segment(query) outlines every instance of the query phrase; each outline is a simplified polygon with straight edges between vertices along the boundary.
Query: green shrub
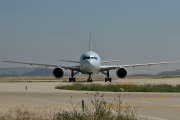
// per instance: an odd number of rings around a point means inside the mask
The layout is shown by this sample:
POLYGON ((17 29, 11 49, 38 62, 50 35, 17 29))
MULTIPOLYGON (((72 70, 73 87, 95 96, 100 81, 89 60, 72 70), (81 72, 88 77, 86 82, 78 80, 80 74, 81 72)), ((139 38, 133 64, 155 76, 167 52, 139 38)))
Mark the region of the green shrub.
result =
POLYGON ((111 84, 106 85, 96 84, 81 84, 77 83, 77 84, 61 86, 56 86, 56 89, 60 89, 75 90, 93 91, 100 91, 117 92, 180 92, 180 85, 174 86, 165 84, 157 85, 152 85, 148 84, 144 85, 129 85, 131 86, 125 85, 121 85, 123 86, 111 84))

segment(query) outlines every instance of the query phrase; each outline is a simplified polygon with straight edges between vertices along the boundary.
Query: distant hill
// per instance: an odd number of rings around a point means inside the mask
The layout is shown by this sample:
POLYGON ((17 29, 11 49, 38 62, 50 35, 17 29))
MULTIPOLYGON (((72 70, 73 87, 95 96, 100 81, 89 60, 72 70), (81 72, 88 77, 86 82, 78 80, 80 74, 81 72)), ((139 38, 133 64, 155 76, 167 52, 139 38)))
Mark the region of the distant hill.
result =
POLYGON ((26 73, 29 72, 33 71, 34 69, 35 68, 21 67, 15 67, 13 68, 0 68, 0 76, 21 76, 21 75, 26 73))
MULTIPOLYGON (((12 68, 0 68, 0 76, 53 76, 53 69, 47 68, 40 68, 24 67, 16 67, 12 68)), ((157 76, 160 75, 180 75, 180 69, 172 71, 166 71, 156 74, 157 76)), ((128 75, 131 76, 153 76, 150 74, 131 74, 133 75, 128 75)), ((65 71, 64 69, 64 76, 70 75, 70 71, 65 71)), ((82 74, 77 74, 80 75, 82 74)))
POLYGON ((37 68, 32 71, 22 74, 21 76, 53 76, 53 70, 48 68, 37 68))
MULTIPOLYGON (((53 69, 47 68, 33 68, 29 67, 31 68, 23 67, 17 67, 13 68, 0 68, 0 76, 53 76, 53 69)), ((69 71, 65 71, 64 69, 64 76, 66 76, 70 74, 69 71)))
MULTIPOLYGON (((35 68, 34 70, 21 75, 22 76, 53 76, 53 69, 47 68, 35 68)), ((64 76, 66 76, 70 74, 68 72, 64 70, 64 76)))
POLYGON ((172 71, 166 71, 156 74, 157 75, 180 75, 180 69, 172 71))
POLYGON ((127 75, 131 77, 144 76, 153 76, 150 74, 133 74, 131 75, 127 75))

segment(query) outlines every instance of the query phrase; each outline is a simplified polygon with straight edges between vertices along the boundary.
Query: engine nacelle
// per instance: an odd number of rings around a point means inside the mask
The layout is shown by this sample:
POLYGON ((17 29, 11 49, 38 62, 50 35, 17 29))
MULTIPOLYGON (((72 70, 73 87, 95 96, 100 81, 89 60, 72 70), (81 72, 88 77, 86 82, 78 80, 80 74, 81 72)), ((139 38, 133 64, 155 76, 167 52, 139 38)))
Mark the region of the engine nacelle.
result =
POLYGON ((58 78, 62 78, 64 74, 64 72, 62 68, 55 68, 53 71, 53 73, 54 77, 58 78))
POLYGON ((125 78, 127 75, 127 70, 123 68, 119 68, 116 70, 116 74, 118 78, 125 78))

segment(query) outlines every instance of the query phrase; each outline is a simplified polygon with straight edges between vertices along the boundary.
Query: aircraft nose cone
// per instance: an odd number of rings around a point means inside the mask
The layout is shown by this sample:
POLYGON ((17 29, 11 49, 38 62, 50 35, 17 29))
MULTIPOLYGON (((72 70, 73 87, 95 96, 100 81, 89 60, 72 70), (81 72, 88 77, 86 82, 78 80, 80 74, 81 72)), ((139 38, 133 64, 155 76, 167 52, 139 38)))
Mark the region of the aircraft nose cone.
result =
POLYGON ((84 69, 85 71, 92 72, 96 70, 96 67, 93 61, 91 60, 87 60, 86 62, 85 60, 84 69))
POLYGON ((87 62, 86 60, 87 64, 92 64, 92 60, 87 60, 87 62))

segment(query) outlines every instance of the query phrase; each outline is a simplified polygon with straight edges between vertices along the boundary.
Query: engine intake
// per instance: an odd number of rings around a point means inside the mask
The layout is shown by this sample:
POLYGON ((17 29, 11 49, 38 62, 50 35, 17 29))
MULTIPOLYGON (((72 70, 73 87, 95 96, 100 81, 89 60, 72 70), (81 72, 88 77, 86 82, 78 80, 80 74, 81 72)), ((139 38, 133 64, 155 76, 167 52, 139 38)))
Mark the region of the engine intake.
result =
POLYGON ((118 68, 116 72, 117 77, 120 78, 125 78, 127 75, 127 70, 123 68, 118 68))
POLYGON ((62 68, 55 68, 53 71, 53 75, 57 78, 62 78, 64 74, 64 72, 62 68))

